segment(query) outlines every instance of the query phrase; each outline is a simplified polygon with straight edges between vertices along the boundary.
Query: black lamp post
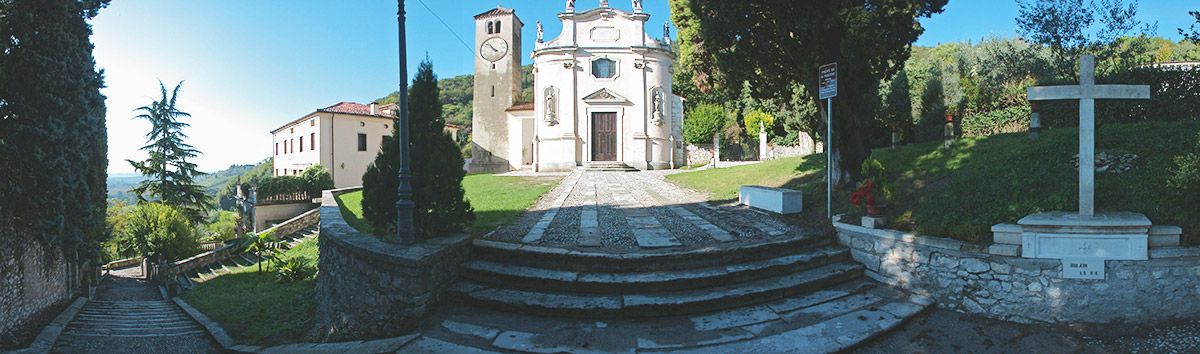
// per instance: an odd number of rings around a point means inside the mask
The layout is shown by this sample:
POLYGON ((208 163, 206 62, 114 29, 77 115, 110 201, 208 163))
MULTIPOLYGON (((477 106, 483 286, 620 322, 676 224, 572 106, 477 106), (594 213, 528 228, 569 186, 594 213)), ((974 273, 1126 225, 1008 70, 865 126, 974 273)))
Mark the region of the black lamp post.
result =
POLYGON ((410 164, 410 152, 409 125, 407 107, 408 100, 406 47, 405 14, 405 0, 398 0, 399 66, 399 97, 397 130, 401 161, 398 175, 399 181, 397 192, 398 198, 396 204, 397 214, 396 227, 397 231, 395 237, 386 241, 408 244, 415 242, 413 223, 413 214, 414 204, 412 200, 412 193, 410 164))

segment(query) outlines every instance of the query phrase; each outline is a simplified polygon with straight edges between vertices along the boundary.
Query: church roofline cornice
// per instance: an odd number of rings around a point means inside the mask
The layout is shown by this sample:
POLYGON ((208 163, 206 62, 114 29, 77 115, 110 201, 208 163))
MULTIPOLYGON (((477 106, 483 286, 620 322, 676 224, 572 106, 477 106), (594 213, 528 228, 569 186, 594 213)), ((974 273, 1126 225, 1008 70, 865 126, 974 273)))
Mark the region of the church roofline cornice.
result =
POLYGON ((632 13, 620 9, 609 7, 599 7, 580 12, 562 12, 557 15, 560 20, 573 19, 577 21, 586 21, 600 18, 605 14, 615 14, 628 19, 646 22, 652 16, 648 13, 642 12, 632 13))

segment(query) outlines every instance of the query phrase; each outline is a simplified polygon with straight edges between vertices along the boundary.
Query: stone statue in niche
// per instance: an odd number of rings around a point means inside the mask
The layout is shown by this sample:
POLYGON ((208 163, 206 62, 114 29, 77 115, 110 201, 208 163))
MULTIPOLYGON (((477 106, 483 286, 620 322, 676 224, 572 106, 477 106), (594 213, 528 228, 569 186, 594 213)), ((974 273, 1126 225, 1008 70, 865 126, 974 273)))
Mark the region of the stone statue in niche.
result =
POLYGON ((540 20, 536 22, 537 36, 537 40, 536 38, 537 43, 542 43, 543 41, 544 29, 542 24, 540 20))
POLYGON ((566 11, 569 12, 574 12, 575 8, 575 0, 567 0, 566 5, 566 11))
POLYGON ((656 126, 662 126, 664 113, 663 115, 664 96, 662 88, 655 88, 652 94, 652 115, 650 123, 656 126))
POLYGON ((609 7, 609 3, 608 0, 601 0, 600 3, 600 7, 605 8, 609 7))
POLYGON ((635 12, 636 13, 641 13, 643 10, 643 1, 641 0, 632 0, 632 5, 635 12))
POLYGON ((549 87, 545 93, 545 116, 544 121, 548 126, 552 126, 558 123, 556 111, 557 111, 557 96, 554 87, 549 87))

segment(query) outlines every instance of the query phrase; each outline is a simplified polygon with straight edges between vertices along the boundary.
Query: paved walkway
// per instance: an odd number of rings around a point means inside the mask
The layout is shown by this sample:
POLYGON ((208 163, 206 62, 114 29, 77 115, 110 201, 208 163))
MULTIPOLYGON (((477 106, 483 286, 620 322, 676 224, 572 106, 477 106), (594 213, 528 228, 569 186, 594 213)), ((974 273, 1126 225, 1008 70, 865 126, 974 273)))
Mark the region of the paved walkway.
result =
POLYGON ((671 252, 709 247, 733 247, 805 233, 802 226, 785 224, 764 213, 744 208, 718 208, 707 204, 705 196, 668 182, 663 178, 670 171, 614 172, 577 171, 570 174, 555 188, 540 200, 522 218, 486 236, 488 240, 591 251, 619 253, 638 252, 671 252))
POLYGON ((219 353, 220 349, 197 324, 172 302, 163 300, 158 288, 141 279, 138 266, 111 271, 100 283, 95 296, 68 325, 52 349, 52 353, 219 353))

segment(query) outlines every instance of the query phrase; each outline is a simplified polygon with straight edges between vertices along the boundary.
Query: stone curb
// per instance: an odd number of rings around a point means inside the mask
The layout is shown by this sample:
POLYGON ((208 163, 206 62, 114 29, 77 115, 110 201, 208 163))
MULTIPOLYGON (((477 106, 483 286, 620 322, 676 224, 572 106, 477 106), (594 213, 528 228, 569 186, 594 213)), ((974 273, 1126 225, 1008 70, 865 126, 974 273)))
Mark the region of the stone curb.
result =
MULTIPOLYGON (((212 320, 180 298, 171 298, 180 307, 194 320, 199 323, 212 338, 217 341, 224 351, 228 353, 287 353, 291 354, 316 353, 340 353, 345 352, 368 353, 394 352, 421 337, 420 332, 397 337, 374 340, 330 343, 293 343, 267 347, 237 344, 218 323, 212 320)), ((28 352, 18 352, 24 354, 28 352)))
POLYGON ((6 354, 23 354, 46 353, 50 352, 58 338, 69 322, 71 322, 82 309, 89 300, 87 297, 79 297, 40 332, 28 348, 2 352, 6 354))

